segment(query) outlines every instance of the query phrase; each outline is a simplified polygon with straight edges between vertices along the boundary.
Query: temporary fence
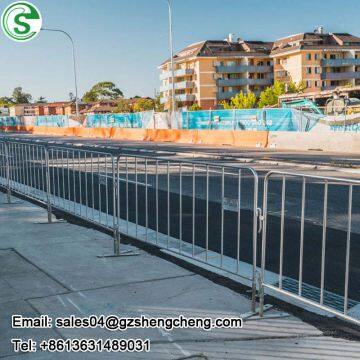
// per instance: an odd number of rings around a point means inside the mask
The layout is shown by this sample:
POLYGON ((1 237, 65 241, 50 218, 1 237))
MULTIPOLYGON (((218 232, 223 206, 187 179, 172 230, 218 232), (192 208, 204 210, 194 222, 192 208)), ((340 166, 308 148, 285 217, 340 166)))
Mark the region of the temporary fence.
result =
POLYGON ((131 113, 107 114, 101 114, 87 115, 86 120, 86 127, 109 127, 132 128, 146 128, 149 122, 153 119, 154 111, 148 111, 144 112, 131 113))
POLYGON ((114 249, 116 255, 120 255, 120 234, 124 234, 192 260, 240 277, 252 288, 252 310, 255 310, 256 276, 256 251, 258 203, 258 176, 251 167, 241 167, 216 165, 205 162, 188 161, 127 155, 121 155, 117 158, 109 153, 84 150, 75 147, 45 146, 13 140, 0 141, 1 161, 0 183, 9 193, 14 192, 45 203, 48 210, 48 221, 52 222, 52 213, 55 208, 101 226, 114 232, 114 249))
POLYGON ((330 129, 333 131, 338 132, 360 132, 360 120, 359 122, 351 124, 339 125, 330 125, 330 129))
POLYGON ((69 125, 69 116, 65 115, 50 115, 48 116, 45 115, 41 116, 37 116, 35 122, 34 126, 42 126, 61 127, 68 127, 69 125))
POLYGON ((356 275, 360 240, 360 229, 353 222, 357 215, 354 205, 360 203, 360 181, 285 172, 269 172, 264 179, 263 214, 258 206, 259 182, 258 174, 251 167, 220 164, 213 162, 177 159, 158 156, 146 156, 123 153, 119 155, 64 146, 47 146, 6 138, 0 138, 0 184, 7 192, 10 201, 12 191, 44 203, 48 212, 48 222, 52 222, 52 214, 55 208, 114 232, 114 256, 121 256, 120 245, 121 235, 126 235, 198 264, 203 264, 224 274, 234 276, 252 288, 252 311, 255 312, 257 283, 259 279, 260 301, 260 314, 263 315, 265 293, 277 296, 288 302, 295 300, 360 325, 360 298, 358 292, 360 281, 356 275), (261 253, 257 246, 258 230, 262 233, 261 253), (261 257, 261 267, 257 268, 258 257, 261 257), (319 211, 319 202, 323 210, 319 211))
POLYGON ((250 130, 273 131, 310 131, 323 116, 318 114, 309 113, 294 109, 265 109, 223 110, 215 110, 187 112, 182 112, 182 129, 213 129, 236 130, 250 130))
MULTIPOLYGON (((87 115, 83 126, 88 128, 130 128, 153 129, 173 129, 208 130, 212 129, 233 130, 283 131, 309 131, 315 127, 322 115, 306 112, 299 110, 282 108, 280 109, 258 109, 228 110, 189 111, 170 113, 157 113, 150 111, 134 113, 102 114, 87 115)), ((0 126, 28 125, 54 127, 65 127, 82 126, 79 122, 72 121, 70 116, 66 115, 51 115, 47 116, 35 116, 32 124, 25 124, 25 120, 20 117, 6 117, 0 118, 0 126)))
POLYGON ((120 232, 178 254, 240 276, 248 281, 253 290, 253 302, 255 298, 256 284, 256 254, 258 194, 258 177, 253 168, 218 165, 194 161, 175 160, 134 155, 123 155, 118 158, 118 215, 120 232))
POLYGON ((357 256, 359 249, 360 231, 353 231, 352 219, 357 215, 352 205, 360 203, 360 180, 354 180, 276 171, 271 171, 265 176, 263 205, 264 217, 263 224, 261 274, 261 310, 264 306, 264 292, 279 296, 289 303, 292 299, 360 325, 360 304, 357 256), (322 209, 313 205, 322 204, 322 209), (270 186, 274 188, 270 193, 270 186))
POLYGON ((4 117, 0 117, 0 126, 17 126, 22 124, 20 117, 12 116, 6 116, 4 117))

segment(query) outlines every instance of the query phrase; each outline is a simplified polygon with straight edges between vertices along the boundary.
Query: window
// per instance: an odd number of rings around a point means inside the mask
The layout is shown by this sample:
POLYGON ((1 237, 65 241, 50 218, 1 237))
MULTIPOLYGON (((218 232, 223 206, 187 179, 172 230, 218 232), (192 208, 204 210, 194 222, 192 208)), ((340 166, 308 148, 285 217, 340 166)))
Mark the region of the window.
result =
POLYGON ((309 89, 311 86, 311 81, 306 81, 306 85, 309 89))
POLYGON ((309 74, 313 73, 312 72, 312 71, 311 67, 307 67, 306 69, 306 73, 309 74))
POLYGON ((271 65, 271 61, 267 61, 267 65, 270 66, 271 65))
POLYGON ((306 54, 306 59, 309 60, 311 60, 311 54, 309 53, 306 54))
POLYGON ((327 54, 325 52, 323 55, 324 60, 325 59, 327 59, 327 54))
POLYGON ((315 87, 319 87, 319 82, 317 81, 315 81, 314 84, 315 87))
POLYGON ((336 58, 335 54, 330 54, 330 59, 336 59, 336 58))
POLYGON ((315 74, 320 74, 321 72, 321 68, 319 67, 315 67, 314 70, 315 70, 315 74))
POLYGON ((319 54, 316 53, 314 56, 315 60, 318 60, 319 58, 319 54))

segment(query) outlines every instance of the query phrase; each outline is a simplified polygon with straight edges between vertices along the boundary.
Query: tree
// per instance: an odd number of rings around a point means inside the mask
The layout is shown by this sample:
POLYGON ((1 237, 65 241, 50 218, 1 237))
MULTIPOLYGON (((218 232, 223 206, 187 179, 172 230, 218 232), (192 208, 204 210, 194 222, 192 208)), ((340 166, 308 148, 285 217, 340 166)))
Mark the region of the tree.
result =
POLYGON ((245 94, 242 91, 232 98, 231 99, 230 103, 224 102, 222 104, 225 110, 226 109, 246 109, 255 108, 256 106, 257 99, 255 94, 254 93, 250 91, 245 94))
POLYGON ((158 94, 155 99, 155 111, 159 112, 163 112, 164 110, 164 104, 161 103, 161 94, 158 94))
POLYGON ((4 97, 0 97, 0 107, 4 107, 8 108, 12 106, 13 105, 14 105, 13 99, 10 97, 6 97, 5 95, 4 97))
POLYGON ((259 109, 260 108, 277 105, 279 96, 285 94, 285 84, 281 82, 277 81, 275 81, 273 86, 267 87, 267 88, 261 92, 258 104, 259 109))
POLYGON ((129 113, 133 111, 132 108, 132 107, 128 100, 121 98, 117 100, 117 105, 115 109, 114 110, 115 113, 129 113))
POLYGON ((133 111, 136 112, 146 111, 153 110, 155 107, 155 103, 153 99, 149 99, 143 98, 145 99, 140 99, 134 103, 133 107, 133 111))
POLYGON ((91 90, 87 92, 83 95, 82 101, 86 103, 88 103, 95 102, 99 100, 97 95, 94 91, 93 93, 91 90))
POLYGON ((198 111, 202 110, 201 106, 199 105, 197 104, 199 103, 195 103, 193 104, 189 107, 189 111, 198 111))
POLYGON ((30 103, 30 102, 32 98, 31 94, 23 92, 22 89, 22 87, 16 87, 13 92, 12 97, 14 103, 17 104, 26 103, 30 103))
POLYGON ((292 79, 288 85, 287 90, 288 93, 299 93, 303 92, 306 88, 306 83, 302 80, 297 83, 297 85, 292 79))
POLYGON ((92 102, 104 100, 115 100, 123 96, 123 92, 118 88, 117 88, 113 82, 108 81, 104 81, 96 84, 87 92, 84 95, 82 100, 85 102, 92 102))
POLYGON ((41 96, 40 96, 36 102, 37 103, 47 103, 47 101, 45 97, 41 96))
POLYGON ((75 102, 76 98, 74 94, 71 92, 69 92, 69 99, 71 102, 75 102))

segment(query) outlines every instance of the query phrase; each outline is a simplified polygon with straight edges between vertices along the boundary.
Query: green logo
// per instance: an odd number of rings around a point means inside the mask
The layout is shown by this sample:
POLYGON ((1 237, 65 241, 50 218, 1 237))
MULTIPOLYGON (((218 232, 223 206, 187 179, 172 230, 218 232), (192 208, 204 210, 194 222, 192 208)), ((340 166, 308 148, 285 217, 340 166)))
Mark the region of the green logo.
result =
POLYGON ((40 11, 32 3, 25 1, 18 1, 20 2, 15 2, 7 6, 3 12, 1 18, 1 25, 2 29, 7 37, 15 41, 20 42, 25 42, 30 40, 34 38, 40 32, 42 24, 42 19, 40 11))

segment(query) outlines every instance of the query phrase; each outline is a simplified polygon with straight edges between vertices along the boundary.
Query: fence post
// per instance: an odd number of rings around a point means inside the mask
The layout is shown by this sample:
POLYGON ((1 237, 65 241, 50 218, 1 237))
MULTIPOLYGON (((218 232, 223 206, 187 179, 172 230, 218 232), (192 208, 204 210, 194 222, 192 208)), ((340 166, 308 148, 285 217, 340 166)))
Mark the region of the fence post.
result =
POLYGON ((9 155, 9 150, 7 142, 4 142, 5 152, 5 158, 6 176, 6 180, 7 198, 7 203, 10 204, 11 202, 11 197, 10 178, 10 163, 9 159, 10 153, 9 155))
POLYGON ((49 156, 49 152, 47 148, 45 148, 45 156, 46 176, 46 189, 47 207, 48 223, 52 223, 52 213, 51 198, 50 175, 49 156))
POLYGON ((121 210, 120 203, 120 188, 119 163, 121 156, 116 157, 118 158, 112 158, 113 180, 113 222, 114 250, 113 254, 105 255, 98 255, 97 258, 109 258, 129 256, 136 256, 141 254, 132 250, 125 250, 121 251, 121 243, 120 220, 121 210))

